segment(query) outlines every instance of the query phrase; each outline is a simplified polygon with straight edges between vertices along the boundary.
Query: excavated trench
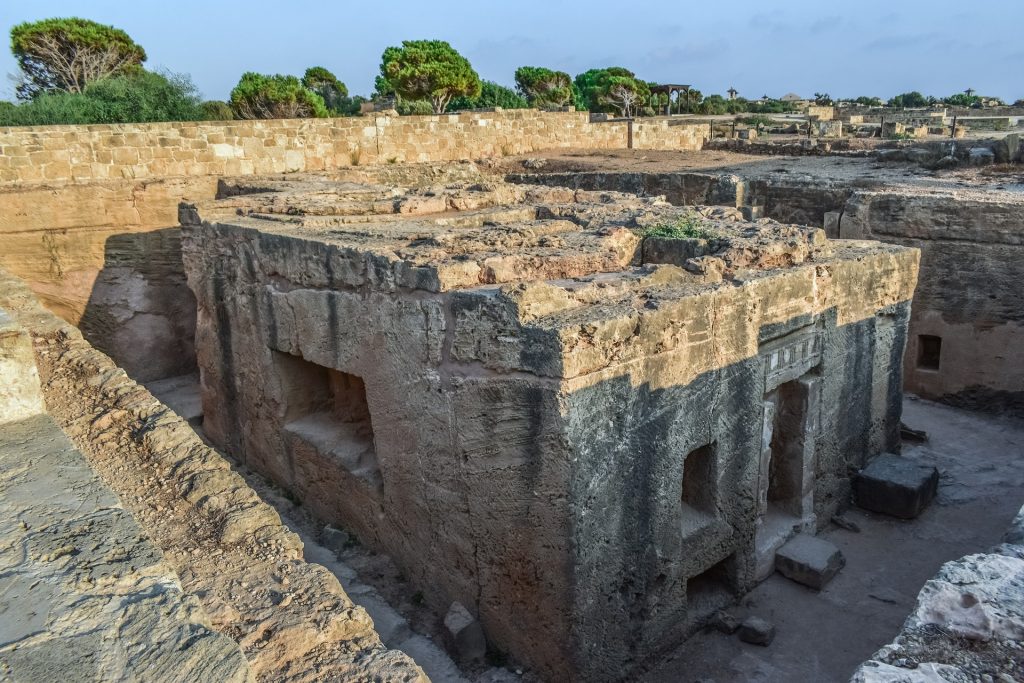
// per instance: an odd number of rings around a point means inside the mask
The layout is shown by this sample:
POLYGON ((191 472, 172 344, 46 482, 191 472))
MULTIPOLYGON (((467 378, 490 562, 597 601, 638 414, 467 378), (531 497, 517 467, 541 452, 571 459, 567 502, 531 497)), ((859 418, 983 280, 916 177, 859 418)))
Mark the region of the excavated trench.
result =
MULTIPOLYGON (((642 680, 842 680, 898 631, 921 585, 946 561, 996 544, 1018 509, 1024 482, 1018 459, 1024 454, 1024 422, 1015 417, 974 414, 926 401, 909 400, 905 405, 907 423, 930 434, 929 442, 905 446, 905 456, 940 466, 942 481, 937 504, 914 523, 897 522, 859 510, 846 513, 843 527, 831 526, 823 534, 843 550, 849 564, 834 582, 818 594, 773 575, 742 600, 738 611, 772 618, 780 635, 769 649, 757 648, 707 629, 649 668, 642 680)), ((289 544, 276 537, 226 550, 217 535, 224 531, 185 509, 165 467, 137 464, 153 458, 131 433, 130 407, 109 405, 110 397, 91 392, 87 401, 75 400, 88 377, 68 370, 64 339, 40 336, 35 343, 49 410, 169 557, 186 588, 202 595, 207 611, 242 647, 268 681, 300 664, 314 671, 323 666, 323 654, 312 651, 294 659, 285 655, 291 645, 265 626, 270 612, 294 591, 282 590, 282 564, 289 555, 289 544), (246 569, 217 577, 224 565, 246 569)), ((114 262, 91 298, 103 304, 82 328, 87 338, 117 339, 104 350, 202 437, 202 404, 194 343, 196 304, 180 268, 180 233, 171 228, 118 252, 139 248, 155 266, 148 270, 114 262), (143 307, 129 291, 146 288, 143 307)), ((326 529, 294 496, 236 464, 247 486, 278 512, 286 529, 302 538, 305 560, 323 565, 340 581, 350 599, 368 612, 385 647, 406 652, 434 680, 537 680, 528 672, 477 666, 461 671, 443 648, 443 621, 387 557, 370 551, 344 530, 326 529)), ((843 238, 843 216, 861 193, 887 190, 884 184, 864 179, 838 183, 706 173, 510 173, 513 182, 663 196, 676 205, 714 204, 733 206, 780 221, 822 226, 843 238)), ((935 355, 913 344, 908 353, 907 385, 921 393, 969 407, 1021 406, 999 389, 952 392, 919 379, 935 355)), ((935 330, 920 314, 933 309, 941 314, 953 304, 935 293, 927 257, 921 274, 926 297, 914 306, 920 332, 935 330)), ((891 241, 929 248, 930 237, 896 231, 890 222, 906 215, 901 207, 860 237, 894 235, 891 241)), ((971 263, 990 280, 1020 282, 1019 266, 979 259, 971 263)), ((307 597, 315 598, 320 587, 300 574, 288 582, 308 587, 307 597)), ((1024 315, 1000 298, 1000 322, 1024 315)), ((1022 243, 1008 240, 1000 246, 1000 258, 1019 251, 1022 243)), ((945 331, 924 336, 943 339, 947 352, 957 339, 945 331)), ((309 429, 315 428, 313 413, 296 419, 309 429)), ((322 641, 317 625, 302 636, 322 641)), ((322 390, 347 380, 329 377, 322 390)), ((984 305, 991 307, 991 287, 986 288, 984 305)))

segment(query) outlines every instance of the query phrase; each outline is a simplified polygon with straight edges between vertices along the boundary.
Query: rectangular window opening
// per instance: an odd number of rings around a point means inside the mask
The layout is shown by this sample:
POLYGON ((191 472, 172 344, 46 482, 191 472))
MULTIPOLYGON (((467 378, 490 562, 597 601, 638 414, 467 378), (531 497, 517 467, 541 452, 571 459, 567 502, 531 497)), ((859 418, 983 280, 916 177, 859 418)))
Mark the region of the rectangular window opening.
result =
POLYGON ((284 429, 312 446, 325 457, 329 457, 340 463, 353 475, 365 481, 376 490, 381 486, 380 473, 375 451, 373 428, 364 381, 358 376, 315 364, 297 356, 275 351, 284 404, 284 429))
POLYGON ((681 492, 682 524, 684 536, 714 521, 716 517, 716 494, 717 480, 714 444, 708 444, 690 452, 684 459, 681 492))
POLYGON ((919 335, 918 340, 918 360, 917 367, 921 369, 936 370, 940 369, 941 346, 942 340, 940 336, 926 335, 919 335))

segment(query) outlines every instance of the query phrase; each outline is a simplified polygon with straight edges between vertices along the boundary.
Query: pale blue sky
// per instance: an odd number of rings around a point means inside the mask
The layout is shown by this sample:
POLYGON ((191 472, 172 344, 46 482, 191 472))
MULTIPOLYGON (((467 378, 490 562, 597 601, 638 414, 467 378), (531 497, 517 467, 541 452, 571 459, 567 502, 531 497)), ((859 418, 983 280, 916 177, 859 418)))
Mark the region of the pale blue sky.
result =
MULTIPOLYGON (((15 23, 55 16, 80 16, 123 28, 149 52, 149 67, 189 73, 207 98, 225 99, 244 70, 300 75, 309 65, 323 65, 335 72, 355 94, 369 94, 383 48, 406 39, 433 38, 448 40, 471 61, 482 77, 512 86, 515 67, 525 64, 545 66, 575 74, 593 67, 623 65, 649 81, 691 83, 706 94, 736 87, 743 96, 830 93, 833 97, 865 95, 890 96, 913 88, 939 97, 969 88, 1012 101, 1024 97, 1024 0, 965 2, 946 0, 860 0, 842 3, 825 0, 788 0, 784 4, 752 0, 699 1, 643 0, 639 2, 531 0, 513 2, 405 0, 311 2, 307 0, 246 1, 153 0, 0 0, 0 28, 6 37, 15 23)), ((0 56, 0 75, 17 71, 7 49, 0 56)), ((0 96, 11 100, 14 90, 6 78, 0 86, 0 96)))

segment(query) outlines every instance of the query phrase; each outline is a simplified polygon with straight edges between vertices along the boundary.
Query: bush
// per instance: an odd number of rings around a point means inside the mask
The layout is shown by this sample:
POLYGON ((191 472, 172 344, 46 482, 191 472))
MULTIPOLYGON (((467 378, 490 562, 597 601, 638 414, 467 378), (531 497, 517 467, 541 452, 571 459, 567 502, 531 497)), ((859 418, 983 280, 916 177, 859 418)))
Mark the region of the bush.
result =
POLYGON ((151 72, 141 72, 134 75, 113 77, 92 83, 81 93, 58 92, 39 95, 32 100, 18 106, 0 108, 0 125, 15 126, 109 123, 133 123, 169 121, 199 120, 205 118, 196 88, 187 77, 178 75, 163 75, 151 72))
POLYGON ((411 100, 401 99, 396 102, 396 109, 400 115, 431 115, 435 113, 433 104, 429 101, 425 100, 411 100))
POLYGON ((225 102, 217 100, 210 100, 202 103, 201 108, 204 120, 211 121, 234 120, 234 114, 230 106, 225 102))
POLYGON ((236 117, 242 119, 259 119, 328 117, 329 113, 321 96, 308 89, 295 76, 275 75, 265 75, 247 71, 241 78, 238 84, 231 92, 230 105, 236 117))
POLYGON ((888 101, 888 107, 905 108, 920 108, 928 106, 936 102, 935 98, 931 97, 926 97, 919 92, 915 91, 901 94, 894 97, 888 101))
POLYGON ((483 81, 480 96, 473 98, 464 96, 455 98, 448 104, 448 111, 454 111, 500 107, 504 109, 523 109, 529 107, 527 100, 511 89, 490 81, 483 81))

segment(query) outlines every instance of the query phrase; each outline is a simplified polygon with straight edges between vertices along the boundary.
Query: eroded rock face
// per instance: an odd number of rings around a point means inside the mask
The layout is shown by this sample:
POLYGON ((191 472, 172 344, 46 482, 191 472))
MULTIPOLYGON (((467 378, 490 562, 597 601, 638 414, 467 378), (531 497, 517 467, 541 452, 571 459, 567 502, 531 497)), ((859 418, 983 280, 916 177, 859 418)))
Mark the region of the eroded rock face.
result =
POLYGON ((441 615, 456 601, 481 623, 491 643, 557 680, 607 680, 628 676, 647 653, 684 636, 754 582, 757 562, 784 542, 775 520, 807 529, 828 518, 849 489, 848 469, 896 443, 899 423, 899 373, 917 264, 916 251, 868 242, 829 243, 819 230, 739 219, 735 212, 679 210, 658 199, 553 188, 455 183, 402 190, 304 179, 262 179, 222 200, 182 208, 184 259, 198 305, 197 350, 202 371, 206 431, 215 442, 288 489, 325 522, 338 524, 393 557, 441 615), (660 249, 659 264, 647 261, 646 234, 656 228, 705 245, 660 249))

